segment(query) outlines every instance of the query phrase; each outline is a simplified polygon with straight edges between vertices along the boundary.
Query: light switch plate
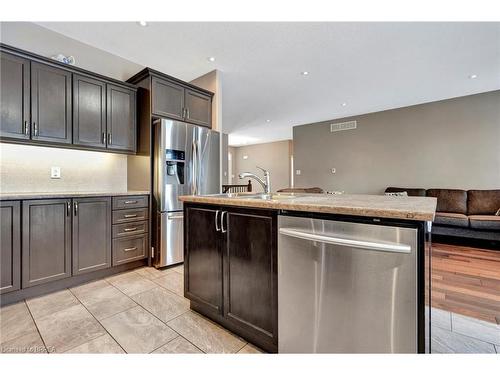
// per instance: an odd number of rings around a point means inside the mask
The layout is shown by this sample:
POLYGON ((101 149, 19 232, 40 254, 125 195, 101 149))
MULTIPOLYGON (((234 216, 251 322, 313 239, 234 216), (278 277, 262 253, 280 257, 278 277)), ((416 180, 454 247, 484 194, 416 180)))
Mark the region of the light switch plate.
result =
POLYGON ((60 179, 61 177, 61 168, 59 167, 51 167, 51 178, 54 179, 60 179))
POLYGON ((301 170, 299 169, 296 170, 296 175, 301 175, 301 170))
POLYGON ((336 173, 336 168, 331 168, 331 173, 334 174, 336 173))

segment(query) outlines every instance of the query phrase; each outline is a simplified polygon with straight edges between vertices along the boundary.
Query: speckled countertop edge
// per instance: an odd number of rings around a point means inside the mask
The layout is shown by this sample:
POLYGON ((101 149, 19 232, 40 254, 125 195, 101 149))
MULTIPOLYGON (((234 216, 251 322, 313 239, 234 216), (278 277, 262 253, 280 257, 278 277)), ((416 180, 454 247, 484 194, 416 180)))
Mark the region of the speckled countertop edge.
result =
POLYGON ((128 191, 108 191, 104 192, 100 191, 80 192, 71 191, 61 192, 16 192, 0 193, 0 200, 11 200, 34 199, 64 198, 86 197, 107 196, 118 196, 141 195, 150 195, 149 191, 141 191, 132 190, 128 191))
POLYGON ((437 202, 436 198, 428 197, 392 197, 372 195, 348 195, 300 194, 293 198, 276 200, 262 200, 246 198, 237 198, 210 196, 180 196, 180 200, 186 202, 214 204, 219 205, 275 209, 295 211, 325 213, 372 217, 389 218, 419 221, 433 221, 434 219, 437 202))

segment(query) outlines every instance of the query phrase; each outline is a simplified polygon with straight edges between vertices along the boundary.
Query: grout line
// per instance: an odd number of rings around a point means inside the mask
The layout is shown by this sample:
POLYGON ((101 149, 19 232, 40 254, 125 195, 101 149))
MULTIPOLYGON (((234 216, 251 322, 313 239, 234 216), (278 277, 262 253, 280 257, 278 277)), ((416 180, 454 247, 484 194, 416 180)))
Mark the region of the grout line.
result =
MULTIPOLYGON (((117 344, 124 352, 124 353, 128 353, 127 352, 118 341, 103 325, 87 308, 74 293, 70 291, 73 295, 85 309, 98 323, 108 335, 110 335, 117 344)), ((97 338, 102 336, 106 333, 103 333, 103 335, 101 335, 91 340, 85 342, 81 344, 76 346, 69 349, 67 350, 70 350, 76 347, 92 341, 97 338)))
MULTIPOLYGON (((167 323, 167 326, 175 332, 181 337, 183 338, 194 346, 203 353, 205 354, 209 354, 203 350, 192 342, 187 338, 185 337, 179 332, 172 327, 167 323)), ((188 313, 193 310, 190 309, 182 314, 179 315, 176 319, 188 313)), ((168 322, 175 320, 173 319, 168 322)))
POLYGON ((30 309, 28 303, 27 305, 26 299, 23 299, 23 303, 24 303, 28 311, 38 333, 46 350, 47 354, 51 354, 50 353, 48 350, 47 346, 43 337, 39 329, 35 319, 30 309))

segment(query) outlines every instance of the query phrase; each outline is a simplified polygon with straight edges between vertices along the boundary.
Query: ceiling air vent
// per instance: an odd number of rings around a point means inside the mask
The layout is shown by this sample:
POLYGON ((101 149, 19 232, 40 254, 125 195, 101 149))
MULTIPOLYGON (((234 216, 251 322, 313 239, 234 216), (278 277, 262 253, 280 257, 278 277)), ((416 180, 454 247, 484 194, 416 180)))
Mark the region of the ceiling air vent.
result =
POLYGON ((339 131, 356 129, 357 127, 357 122, 355 121, 347 121, 349 122, 334 123, 330 124, 330 130, 331 132, 335 132, 339 131))

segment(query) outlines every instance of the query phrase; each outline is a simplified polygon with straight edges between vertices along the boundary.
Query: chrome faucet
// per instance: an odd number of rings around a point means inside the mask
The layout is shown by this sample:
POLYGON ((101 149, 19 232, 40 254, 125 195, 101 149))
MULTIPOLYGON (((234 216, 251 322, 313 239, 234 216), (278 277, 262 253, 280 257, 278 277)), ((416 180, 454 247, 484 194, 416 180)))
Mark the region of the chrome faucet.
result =
POLYGON ((240 173, 239 176, 240 179, 251 178, 255 179, 263 188, 265 194, 270 194, 271 190, 270 181, 270 175, 269 171, 257 166, 257 168, 263 171, 264 175, 265 181, 260 178, 256 175, 252 173, 248 172, 240 173))

